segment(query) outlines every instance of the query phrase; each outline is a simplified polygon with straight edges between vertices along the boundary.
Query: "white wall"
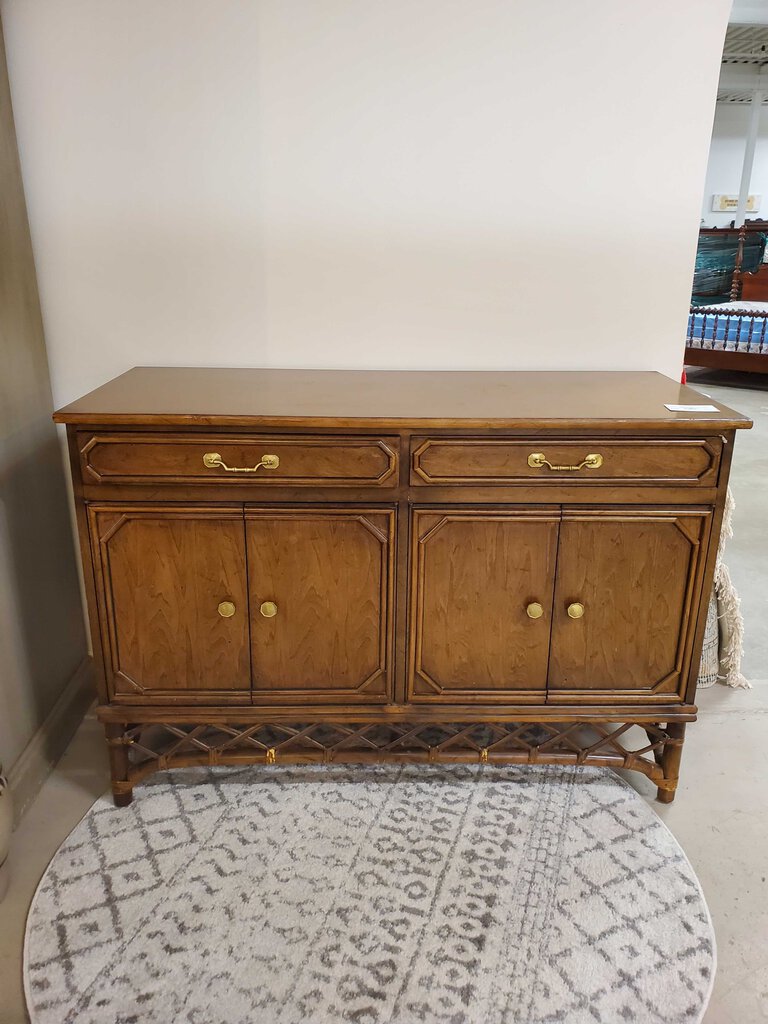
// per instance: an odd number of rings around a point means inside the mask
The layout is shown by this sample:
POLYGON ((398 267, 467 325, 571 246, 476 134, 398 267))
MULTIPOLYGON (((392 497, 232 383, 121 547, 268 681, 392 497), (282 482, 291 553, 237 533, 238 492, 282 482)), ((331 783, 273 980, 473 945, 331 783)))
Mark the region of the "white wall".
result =
MULTIPOLYGON (((704 225, 708 227, 726 227, 734 220, 734 213, 717 213, 712 211, 712 195, 717 194, 738 195, 750 112, 749 105, 725 104, 721 103, 716 106, 701 215, 704 225)), ((768 107, 762 107, 761 117, 749 193, 763 196, 760 208, 747 214, 747 218, 768 217, 768 107)))
POLYGON ((733 3, 729 22, 733 24, 753 25, 768 24, 768 5, 766 5, 765 0, 733 0, 733 3))
POLYGON ((635 4, 604 0, 119 0, 0 0, 56 402, 64 403, 134 364, 315 365, 319 366, 653 368, 679 375, 712 113, 729 0, 648 0, 635 4))

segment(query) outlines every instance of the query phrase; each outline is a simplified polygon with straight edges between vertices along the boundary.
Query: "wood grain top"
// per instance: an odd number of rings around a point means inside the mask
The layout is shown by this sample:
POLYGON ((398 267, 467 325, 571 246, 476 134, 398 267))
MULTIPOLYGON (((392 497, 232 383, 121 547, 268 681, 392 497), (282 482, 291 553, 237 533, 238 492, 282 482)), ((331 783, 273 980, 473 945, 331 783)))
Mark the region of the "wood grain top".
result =
POLYGON ((424 371, 136 367, 54 413, 55 422, 94 425, 193 425, 355 428, 370 426, 497 428, 619 426, 652 430, 696 427, 718 429, 751 427, 749 418, 658 373, 638 371, 424 371), (664 404, 717 406, 717 412, 670 412, 664 404))

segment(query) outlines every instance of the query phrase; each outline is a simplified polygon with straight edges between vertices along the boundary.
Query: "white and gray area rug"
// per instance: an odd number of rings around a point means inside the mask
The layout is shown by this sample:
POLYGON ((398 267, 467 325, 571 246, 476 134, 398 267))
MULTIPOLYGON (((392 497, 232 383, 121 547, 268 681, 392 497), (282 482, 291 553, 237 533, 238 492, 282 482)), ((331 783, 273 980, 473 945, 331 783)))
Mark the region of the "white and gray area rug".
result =
POLYGON ((48 868, 30 910, 25 948, 25 983, 32 1024, 550 1024, 612 1024, 701 1021, 715 971, 713 930, 697 879, 678 844, 650 807, 612 771, 592 768, 385 765, 191 770, 164 773, 138 788, 132 807, 116 810, 105 795, 67 838, 48 868))

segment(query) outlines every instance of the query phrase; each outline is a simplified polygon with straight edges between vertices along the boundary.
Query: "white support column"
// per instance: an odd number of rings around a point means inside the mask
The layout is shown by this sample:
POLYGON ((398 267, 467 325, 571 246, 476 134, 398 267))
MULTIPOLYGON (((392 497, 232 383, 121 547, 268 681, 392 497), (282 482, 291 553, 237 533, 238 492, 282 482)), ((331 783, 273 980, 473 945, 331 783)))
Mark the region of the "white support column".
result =
POLYGON ((746 139, 738 201, 735 219, 735 225, 738 229, 744 224, 746 217, 746 208, 749 194, 760 116, 764 95, 763 91, 755 90, 752 94, 749 126, 746 139))

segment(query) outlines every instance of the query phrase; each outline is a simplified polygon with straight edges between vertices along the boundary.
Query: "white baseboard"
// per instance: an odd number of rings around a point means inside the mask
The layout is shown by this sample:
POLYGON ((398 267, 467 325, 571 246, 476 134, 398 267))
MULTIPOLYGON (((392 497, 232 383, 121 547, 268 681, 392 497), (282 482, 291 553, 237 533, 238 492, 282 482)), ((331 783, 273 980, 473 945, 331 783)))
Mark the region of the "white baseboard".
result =
POLYGON ((46 718, 7 773, 8 781, 13 800, 15 823, 19 821, 68 745, 94 698, 93 660, 90 655, 85 657, 72 676, 46 718))

